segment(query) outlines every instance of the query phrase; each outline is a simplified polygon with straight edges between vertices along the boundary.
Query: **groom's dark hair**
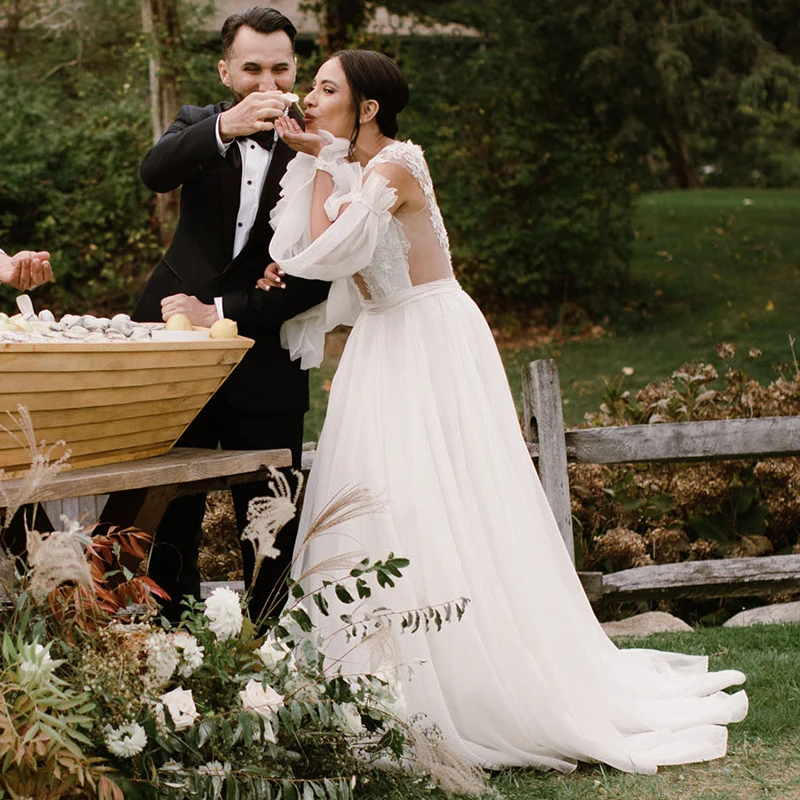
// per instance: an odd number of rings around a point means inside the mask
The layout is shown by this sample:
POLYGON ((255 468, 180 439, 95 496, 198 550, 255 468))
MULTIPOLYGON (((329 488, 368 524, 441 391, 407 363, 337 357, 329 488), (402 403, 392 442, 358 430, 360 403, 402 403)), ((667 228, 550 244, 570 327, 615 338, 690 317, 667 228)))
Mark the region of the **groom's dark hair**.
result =
POLYGON ((266 34, 281 31, 287 34, 294 48, 297 31, 291 20, 279 11, 275 9, 264 7, 252 7, 240 13, 233 14, 226 19, 222 26, 221 33, 223 56, 227 58, 236 35, 241 27, 249 27, 260 33, 266 34))

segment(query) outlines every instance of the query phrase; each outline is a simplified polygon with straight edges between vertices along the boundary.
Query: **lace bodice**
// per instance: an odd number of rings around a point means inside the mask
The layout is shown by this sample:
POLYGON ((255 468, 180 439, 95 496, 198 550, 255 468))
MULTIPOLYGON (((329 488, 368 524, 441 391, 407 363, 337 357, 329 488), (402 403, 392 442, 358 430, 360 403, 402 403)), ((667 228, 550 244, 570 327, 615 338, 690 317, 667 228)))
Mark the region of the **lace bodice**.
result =
POLYGON ((271 223, 275 230, 270 247, 270 256, 288 275, 332 282, 327 301, 283 323, 280 339, 293 358, 300 358, 303 368, 318 366, 323 357, 325 332, 341 324, 353 325, 365 300, 382 300, 411 287, 453 277, 448 239, 422 149, 413 143, 394 141, 378 153, 365 167, 348 160, 349 141, 319 131, 327 143, 316 158, 300 153, 292 160, 281 183, 282 195, 272 214, 271 223), (423 192, 425 205, 415 213, 392 212, 398 193, 375 167, 389 163, 405 167, 423 192), (314 198, 315 176, 319 170, 330 174, 334 187, 323 208, 331 224, 314 239, 311 234, 311 209, 314 198))
POLYGON ((398 214, 392 217, 385 234, 378 242, 371 263, 356 274, 361 277, 372 299, 384 298, 413 285, 452 275, 448 238, 441 213, 436 201, 432 180, 421 148, 410 142, 395 141, 379 152, 367 165, 366 172, 379 164, 391 163, 398 164, 408 170, 424 193, 426 207, 422 211, 409 215, 398 214))

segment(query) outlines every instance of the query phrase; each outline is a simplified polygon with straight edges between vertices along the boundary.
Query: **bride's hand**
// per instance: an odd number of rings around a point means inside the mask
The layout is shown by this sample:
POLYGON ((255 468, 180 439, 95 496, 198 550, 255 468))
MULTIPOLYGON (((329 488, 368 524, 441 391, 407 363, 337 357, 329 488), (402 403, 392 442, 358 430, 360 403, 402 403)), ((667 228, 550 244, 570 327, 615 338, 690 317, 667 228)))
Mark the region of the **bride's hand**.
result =
POLYGON ((315 157, 326 144, 325 140, 317 134, 304 131, 300 126, 297 121, 286 115, 275 120, 274 126, 280 138, 295 151, 305 153, 315 157))
POLYGON ((265 269, 264 276, 257 281, 256 288, 267 291, 274 287, 284 289, 286 285, 281 278, 285 273, 275 262, 271 262, 265 269))

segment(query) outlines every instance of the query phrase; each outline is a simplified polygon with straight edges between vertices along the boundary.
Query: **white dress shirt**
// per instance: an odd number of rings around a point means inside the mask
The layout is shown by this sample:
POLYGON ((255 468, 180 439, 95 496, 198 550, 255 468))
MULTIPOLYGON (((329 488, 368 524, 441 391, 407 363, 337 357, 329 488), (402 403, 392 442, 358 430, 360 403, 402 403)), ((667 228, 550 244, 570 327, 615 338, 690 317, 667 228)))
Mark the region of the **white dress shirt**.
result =
MULTIPOLYGON (((226 143, 222 141, 219 130, 219 116, 218 116, 215 130, 219 152, 223 156, 235 141, 240 150, 242 165, 242 176, 240 190, 240 202, 237 216, 232 258, 236 257, 241 251, 246 243, 255 220, 264 183, 274 149, 268 150, 248 139, 236 139, 226 143)), ((222 297, 215 297, 215 305, 218 315, 221 319, 224 315, 222 297)))
POLYGON ((242 163, 242 175, 240 191, 240 201, 237 219, 232 259, 239 254, 247 241, 257 213, 264 182, 274 150, 267 150, 249 139, 237 139, 226 143, 222 142, 219 130, 219 115, 216 126, 216 136, 220 154, 224 155, 235 140, 240 151, 242 163))

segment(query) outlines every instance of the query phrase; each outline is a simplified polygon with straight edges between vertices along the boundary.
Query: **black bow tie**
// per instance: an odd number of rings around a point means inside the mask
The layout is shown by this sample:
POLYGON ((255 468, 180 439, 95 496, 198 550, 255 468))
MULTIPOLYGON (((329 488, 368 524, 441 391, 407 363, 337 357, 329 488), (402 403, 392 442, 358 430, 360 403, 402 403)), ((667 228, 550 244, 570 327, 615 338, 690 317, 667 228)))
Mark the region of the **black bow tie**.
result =
POLYGON ((268 131, 258 131, 246 136, 237 137, 237 139, 241 141, 246 140, 252 140, 266 150, 270 150, 273 148, 275 140, 275 134, 273 130, 268 131))

